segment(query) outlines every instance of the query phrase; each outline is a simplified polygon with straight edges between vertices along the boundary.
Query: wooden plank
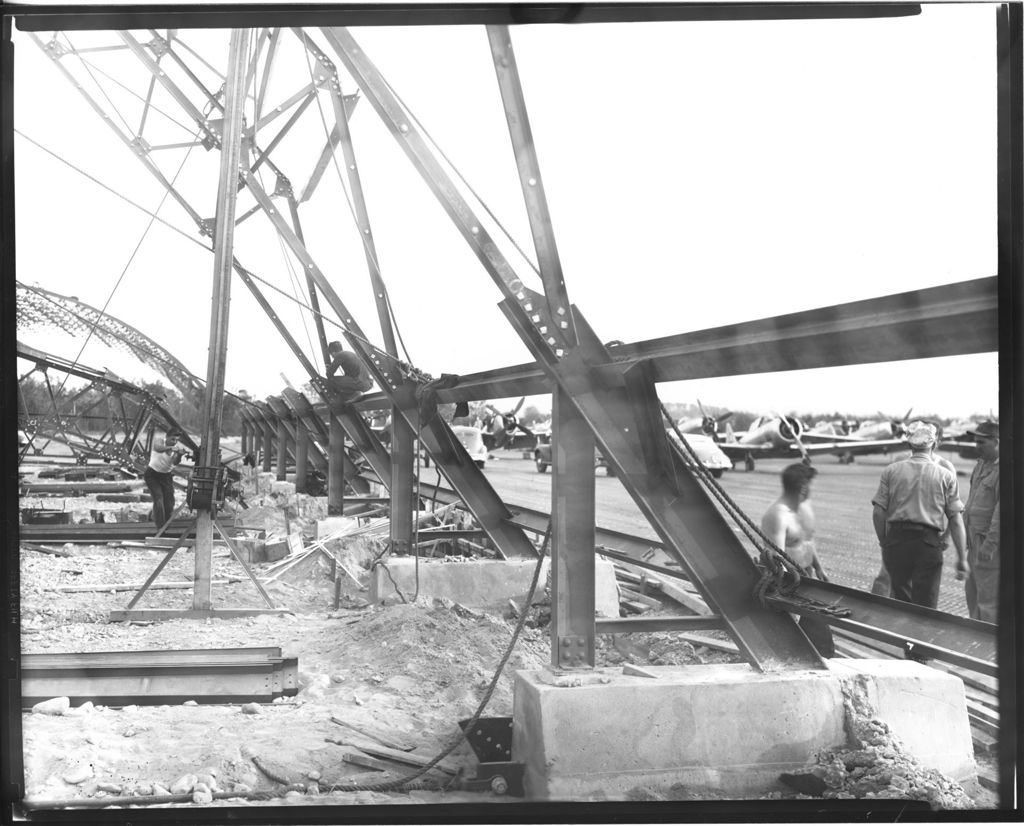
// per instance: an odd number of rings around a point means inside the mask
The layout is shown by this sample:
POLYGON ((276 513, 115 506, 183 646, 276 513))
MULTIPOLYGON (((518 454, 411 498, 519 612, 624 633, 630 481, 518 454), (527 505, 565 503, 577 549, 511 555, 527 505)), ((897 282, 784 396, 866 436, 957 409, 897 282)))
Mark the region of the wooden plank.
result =
POLYGON ((721 640, 694 633, 687 632, 680 635, 680 637, 694 645, 700 645, 711 648, 734 654, 739 654, 737 646, 730 641, 721 640))
POLYGON ((998 738, 972 726, 971 733, 975 751, 985 754, 995 754, 998 750, 998 738))
POLYGON ((981 786, 989 791, 998 792, 999 790, 999 785, 998 778, 993 774, 988 773, 984 770, 979 770, 978 775, 978 780, 981 786))
POLYGON ((697 614, 702 615, 709 615, 713 613, 702 597, 683 587, 679 583, 666 581, 662 583, 661 593, 665 596, 677 602, 697 614))
POLYGON ((52 548, 28 542, 21 542, 19 547, 23 550, 37 552, 62 557, 72 557, 71 553, 62 549, 52 548))
POLYGON ((650 608, 662 608, 662 603, 655 598, 647 596, 631 588, 621 585, 619 585, 620 594, 624 595, 629 601, 642 604, 650 608))
MULTIPOLYGON (((389 763, 367 755, 356 752, 346 752, 342 754, 343 762, 350 764, 383 772, 393 772, 396 767, 393 763, 389 763)), ((331 742, 338 742, 331 739, 331 742)))
MULTIPOLYGON (((105 584, 56 586, 45 588, 46 591, 66 593, 76 593, 122 591, 134 591, 142 588, 142 583, 127 584, 105 584)), ((157 582, 149 586, 149 590, 160 589, 184 589, 193 587, 192 580, 180 582, 157 582)), ((239 577, 214 580, 211 584, 218 585, 224 585, 242 581, 239 577)))
POLYGON ((405 752, 410 751, 415 747, 399 744, 371 731, 359 727, 336 716, 332 715, 330 719, 334 723, 349 729, 365 736, 379 743, 384 746, 398 751, 405 752))
POLYGON ((967 699, 966 703, 970 720, 972 726, 994 737, 998 737, 1000 732, 998 716, 988 710, 967 699))
POLYGON ((111 611, 108 617, 110 621, 159 621, 175 619, 199 619, 212 618, 231 619, 265 614, 278 615, 292 612, 287 609, 252 608, 248 609, 128 609, 111 611))
POLYGON ((634 676, 656 679, 659 678, 657 674, 638 666, 630 664, 624 664, 622 670, 623 675, 634 676))
MULTIPOLYGON (((431 762, 433 758, 425 757, 413 753, 409 753, 379 745, 363 740, 345 738, 341 740, 331 740, 340 745, 351 746, 360 750, 371 756, 385 759, 421 768, 431 762)), ((434 767, 448 774, 455 774, 459 771, 460 765, 446 759, 437 763, 434 767)))

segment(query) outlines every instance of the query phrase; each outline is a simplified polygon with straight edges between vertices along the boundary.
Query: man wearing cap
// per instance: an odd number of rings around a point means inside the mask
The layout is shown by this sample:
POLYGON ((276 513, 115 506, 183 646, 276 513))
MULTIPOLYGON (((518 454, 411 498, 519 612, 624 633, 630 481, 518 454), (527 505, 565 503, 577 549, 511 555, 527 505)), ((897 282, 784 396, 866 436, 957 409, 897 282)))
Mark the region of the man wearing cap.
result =
POLYGON ((932 608, 937 606, 944 548, 942 537, 948 519, 949 534, 957 554, 957 579, 963 580, 970 572, 966 554, 966 539, 956 473, 934 461, 932 454, 937 440, 937 430, 933 425, 918 421, 909 425, 907 439, 913 452, 909 458, 889 464, 883 471, 877 492, 872 500, 874 528, 882 549, 883 562, 891 577, 892 594, 894 598, 932 608))
POLYGON ((999 497, 999 428, 997 422, 987 421, 968 433, 976 441, 979 458, 971 476, 969 493, 964 513, 970 571, 965 584, 966 598, 970 617, 992 623, 997 621, 999 577, 1000 508, 999 497))

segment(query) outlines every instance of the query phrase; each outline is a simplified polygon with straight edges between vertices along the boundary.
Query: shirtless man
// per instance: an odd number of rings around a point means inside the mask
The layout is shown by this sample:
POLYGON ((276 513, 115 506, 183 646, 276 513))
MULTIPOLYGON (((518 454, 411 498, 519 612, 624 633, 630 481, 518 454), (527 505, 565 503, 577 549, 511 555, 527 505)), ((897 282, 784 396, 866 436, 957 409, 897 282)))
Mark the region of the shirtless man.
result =
MULTIPOLYGON (((786 466, 781 475, 783 493, 769 508, 762 518, 761 529, 769 539, 799 566, 803 575, 824 581, 828 581, 817 556, 814 542, 815 518, 809 499, 811 481, 816 474, 816 469, 802 463, 786 466)), ((829 626, 818 618, 809 615, 800 617, 798 624, 821 655, 827 658, 835 656, 834 640, 829 626)))
POLYGON ((786 466, 781 475, 783 493, 769 508, 762 518, 761 525, 762 531, 800 567, 803 574, 828 582, 817 556, 814 543, 815 521, 813 510, 809 501, 811 481, 816 474, 816 469, 801 463, 786 466))

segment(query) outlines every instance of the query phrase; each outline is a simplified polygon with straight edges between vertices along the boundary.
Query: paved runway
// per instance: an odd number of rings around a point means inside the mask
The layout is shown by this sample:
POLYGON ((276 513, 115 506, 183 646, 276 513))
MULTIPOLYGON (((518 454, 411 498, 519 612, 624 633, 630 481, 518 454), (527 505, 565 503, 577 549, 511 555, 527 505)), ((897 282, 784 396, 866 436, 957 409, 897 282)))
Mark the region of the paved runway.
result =
MULTIPOLYGON (((820 458, 814 463, 819 472, 812 486, 812 501, 817 518, 817 542, 819 557, 828 576, 837 584, 868 590, 882 561, 871 521, 871 499, 876 490, 880 472, 894 457, 859 457, 853 465, 840 465, 834 457, 820 458)), ((532 461, 521 458, 521 452, 499 451, 485 469, 487 478, 507 503, 550 511, 550 472, 538 474, 532 461)), ((779 475, 787 460, 760 460, 756 470, 748 473, 742 469, 725 473, 719 482, 729 494, 756 522, 781 490, 779 475)), ((598 469, 596 481, 597 520, 600 526, 641 536, 656 536, 619 481, 598 469)), ((955 553, 951 546, 947 551, 939 602, 939 609, 966 617, 963 584, 955 579, 955 553)), ((948 456, 962 473, 959 477, 961 498, 966 501, 971 462, 948 456)), ((423 469, 423 481, 433 482, 437 476, 432 467, 423 469)))

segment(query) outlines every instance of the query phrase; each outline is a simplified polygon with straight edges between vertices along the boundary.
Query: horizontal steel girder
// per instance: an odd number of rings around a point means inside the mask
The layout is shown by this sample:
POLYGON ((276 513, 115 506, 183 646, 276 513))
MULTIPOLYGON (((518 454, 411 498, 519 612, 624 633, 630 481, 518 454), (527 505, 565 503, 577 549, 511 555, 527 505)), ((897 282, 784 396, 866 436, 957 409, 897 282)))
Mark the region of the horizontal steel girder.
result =
MULTIPOLYGON (((920 15, 921 7, 919 3, 830 3, 826 4, 742 2, 668 3, 638 4, 591 3, 558 3, 545 5, 493 4, 385 4, 350 5, 343 10, 307 8, 299 12, 284 7, 248 10, 246 19, 251 26, 286 27, 300 23, 307 26, 337 24, 340 15, 347 26, 384 25, 490 24, 708 21, 839 19, 858 19, 920 15)), ((125 28, 124 12, 110 6, 82 7, 70 12, 40 11, 27 6, 18 15, 18 28, 27 31, 98 31, 125 28)), ((154 9, 146 13, 146 25, 151 28, 227 28, 237 24, 238 9, 221 6, 183 11, 179 8, 154 9)))
MULTIPOLYGON (((993 352, 998 349, 998 309, 996 276, 869 299, 618 346, 609 349, 616 364, 624 370, 641 359, 650 360, 656 382, 728 376, 993 352)), ((439 401, 444 403, 549 394, 552 387, 536 364, 522 364, 461 376, 457 387, 437 392, 439 401)), ((383 394, 374 394, 358 403, 361 409, 379 409, 388 405, 383 394)))

